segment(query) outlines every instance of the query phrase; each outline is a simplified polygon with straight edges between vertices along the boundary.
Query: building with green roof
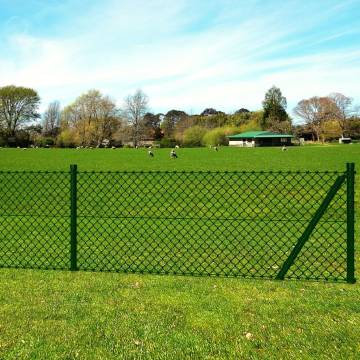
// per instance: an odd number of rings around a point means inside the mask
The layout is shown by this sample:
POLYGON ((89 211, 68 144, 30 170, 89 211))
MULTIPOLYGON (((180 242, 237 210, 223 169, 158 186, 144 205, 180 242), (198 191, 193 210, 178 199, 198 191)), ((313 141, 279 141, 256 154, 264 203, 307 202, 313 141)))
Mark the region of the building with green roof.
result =
POLYGON ((229 140, 229 146, 251 147, 264 146, 282 146, 286 145, 287 146, 291 145, 291 140, 293 137, 293 135, 287 134, 282 134, 269 131, 251 131, 242 133, 239 134, 226 136, 229 140))

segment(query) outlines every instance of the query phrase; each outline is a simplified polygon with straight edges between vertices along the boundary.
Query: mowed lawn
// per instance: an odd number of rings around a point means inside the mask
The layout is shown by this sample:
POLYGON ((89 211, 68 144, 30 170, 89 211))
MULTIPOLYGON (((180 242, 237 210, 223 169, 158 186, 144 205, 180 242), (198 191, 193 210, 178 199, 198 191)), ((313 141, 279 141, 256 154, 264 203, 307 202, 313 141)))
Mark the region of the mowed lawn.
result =
MULTIPOLYGON (((360 286, 319 282, 254 280, 181 276, 128 275, 115 273, 102 273, 0 269, 0 358, 9 359, 313 359, 360 359, 360 286)), ((222 147, 218 152, 208 149, 178 149, 178 159, 169 159, 169 149, 154 149, 155 157, 149 158, 145 149, 101 149, 97 150, 53 149, 0 149, 0 170, 67 170, 70 164, 78 164, 79 170, 116 171, 184 170, 188 171, 295 170, 345 170, 345 162, 354 162, 360 172, 360 145, 295 147, 283 152, 278 148, 235 149, 222 147)), ((357 210, 356 239, 359 233, 359 206, 360 182, 357 176, 356 191, 357 210)), ((357 250, 356 257, 358 266, 359 254, 357 250)))
POLYGON ((79 150, 73 149, 12 149, 0 148, 0 170, 68 170, 71 164, 77 164, 80 170, 109 171, 153 171, 157 170, 166 171, 176 170, 197 171, 206 171, 277 170, 345 170, 345 162, 356 162, 360 168, 360 143, 347 146, 337 145, 294 147, 284 152, 279 148, 235 148, 223 147, 217 152, 208 148, 181 148, 176 151, 179 159, 170 159, 170 149, 153 149, 154 158, 150 158, 147 153, 147 149, 142 148, 136 149, 83 149, 79 150))

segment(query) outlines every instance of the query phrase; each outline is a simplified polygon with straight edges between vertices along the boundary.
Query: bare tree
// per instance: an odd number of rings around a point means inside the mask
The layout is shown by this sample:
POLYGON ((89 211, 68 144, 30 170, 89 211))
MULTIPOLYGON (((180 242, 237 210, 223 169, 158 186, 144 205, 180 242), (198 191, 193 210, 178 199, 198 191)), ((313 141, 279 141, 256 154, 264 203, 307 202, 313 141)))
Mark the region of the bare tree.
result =
POLYGON ((343 137, 348 130, 349 126, 349 118, 351 117, 352 111, 351 107, 353 99, 344 95, 340 93, 333 93, 328 96, 333 102, 332 112, 334 118, 338 123, 341 129, 343 137))
POLYGON ((140 89, 136 91, 134 95, 129 95, 125 98, 124 109, 124 115, 128 122, 132 128, 132 135, 133 145, 137 146, 141 138, 143 118, 146 113, 148 109, 148 96, 140 89))
POLYGON ((44 114, 43 119, 43 134, 49 136, 56 136, 58 131, 60 127, 61 112, 60 108, 60 104, 58 101, 54 101, 49 104, 47 109, 44 114))
POLYGON ((326 121, 331 119, 333 112, 333 104, 332 100, 328 97, 311 97, 313 98, 301 100, 294 109, 294 113, 298 116, 301 117, 315 134, 318 142, 321 137, 324 141, 323 136, 324 126, 326 121))

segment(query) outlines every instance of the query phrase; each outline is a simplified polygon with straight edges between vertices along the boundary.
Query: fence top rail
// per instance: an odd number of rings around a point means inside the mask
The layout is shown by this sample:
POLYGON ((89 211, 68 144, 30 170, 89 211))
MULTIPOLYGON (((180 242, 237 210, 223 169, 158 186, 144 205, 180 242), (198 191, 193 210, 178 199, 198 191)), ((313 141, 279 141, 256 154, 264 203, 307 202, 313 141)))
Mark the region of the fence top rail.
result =
POLYGON ((0 170, 0 174, 69 174, 70 172, 71 171, 55 170, 0 170))
MULTIPOLYGON (((82 174, 335 174, 345 174, 347 171, 339 171, 335 170, 327 171, 328 170, 322 171, 296 170, 264 170, 266 171, 258 170, 253 171, 245 170, 234 170, 230 171, 224 170, 208 170, 210 171, 202 170, 198 170, 194 171, 190 170, 149 170, 145 171, 139 170, 120 170, 116 171, 110 170, 86 170, 84 171, 77 171, 77 173, 82 174)), ((70 171, 66 171, 62 170, 61 171, 43 170, 0 170, 0 174, 70 174, 70 171)))
POLYGON ((224 170, 198 170, 194 171, 190 170, 152 170, 144 171, 140 170, 130 171, 123 170, 125 171, 79 171, 79 173, 88 174, 96 173, 97 174, 102 173, 129 174, 158 174, 156 173, 165 174, 171 173, 180 174, 344 174, 344 171, 317 171, 295 170, 265 170, 267 171, 257 170, 252 171, 234 170, 230 171, 224 170))

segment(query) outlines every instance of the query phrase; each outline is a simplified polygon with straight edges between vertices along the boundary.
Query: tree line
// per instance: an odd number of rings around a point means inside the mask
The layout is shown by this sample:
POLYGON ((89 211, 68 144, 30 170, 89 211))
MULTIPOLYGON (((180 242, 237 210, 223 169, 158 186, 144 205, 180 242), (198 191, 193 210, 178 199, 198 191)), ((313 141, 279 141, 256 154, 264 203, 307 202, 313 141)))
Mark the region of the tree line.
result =
POLYGON ((280 133, 290 133, 316 141, 325 141, 344 136, 360 139, 360 121, 359 112, 355 107, 351 98, 339 93, 333 93, 324 97, 313 97, 301 100, 293 110, 294 114, 304 121, 301 125, 294 126, 293 121, 287 110, 287 101, 280 89, 274 86, 265 93, 261 111, 251 111, 243 107, 230 114, 211 108, 207 108, 199 114, 188 114, 184 111, 173 109, 165 113, 153 113, 149 111, 149 98, 141 89, 125 98, 120 109, 116 104, 115 100, 97 90, 90 90, 76 98, 73 102, 63 108, 58 101, 51 102, 43 114, 39 114, 40 98, 36 90, 12 85, 0 87, 0 146, 48 146, 71 147, 79 146, 90 147, 127 146, 140 146, 157 142, 162 146, 171 147, 177 144, 192 146, 227 144, 227 135, 254 130, 268 130, 280 133))

